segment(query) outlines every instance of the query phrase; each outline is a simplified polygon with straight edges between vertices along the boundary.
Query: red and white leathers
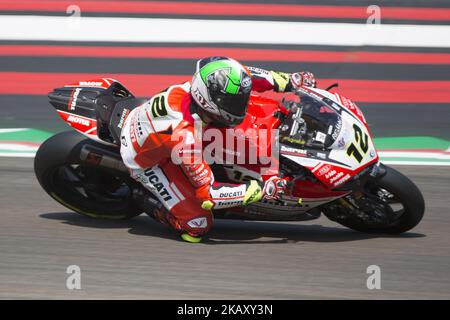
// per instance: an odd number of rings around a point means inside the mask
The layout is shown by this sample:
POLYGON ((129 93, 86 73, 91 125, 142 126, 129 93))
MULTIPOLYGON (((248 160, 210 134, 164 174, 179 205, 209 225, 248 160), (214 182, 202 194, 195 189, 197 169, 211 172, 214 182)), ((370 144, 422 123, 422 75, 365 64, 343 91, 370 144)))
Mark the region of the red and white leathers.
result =
MULTIPOLYGON (((224 208, 242 205, 244 201, 249 184, 227 184, 215 182, 214 177, 209 165, 204 160, 198 161, 184 161, 183 150, 177 150, 175 154, 182 163, 174 163, 173 159, 175 147, 179 148, 179 139, 172 139, 173 136, 182 136, 185 144, 194 144, 196 140, 194 128, 194 121, 200 120, 197 114, 191 114, 190 106, 193 102, 190 95, 190 82, 174 85, 157 94, 144 104, 130 112, 125 121, 121 134, 121 155, 133 178, 140 182, 158 198, 164 206, 165 210, 156 212, 156 216, 177 230, 185 232, 193 236, 199 236, 207 232, 212 226, 212 208, 224 208)), ((291 90, 294 85, 289 74, 248 67, 252 77, 253 90, 260 92, 268 90, 274 90, 280 92, 291 90)))

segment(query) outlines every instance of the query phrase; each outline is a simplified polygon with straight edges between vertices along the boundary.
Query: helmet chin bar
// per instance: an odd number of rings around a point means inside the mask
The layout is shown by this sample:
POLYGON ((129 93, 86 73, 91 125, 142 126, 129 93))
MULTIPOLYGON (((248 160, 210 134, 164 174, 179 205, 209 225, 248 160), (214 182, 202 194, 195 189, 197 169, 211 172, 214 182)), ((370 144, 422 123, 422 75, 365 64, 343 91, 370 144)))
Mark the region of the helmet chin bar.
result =
POLYGON ((196 113, 204 123, 208 124, 212 124, 217 127, 220 128, 232 128, 241 123, 242 121, 233 125, 224 123, 222 116, 218 115, 216 119, 213 113, 209 112, 200 106, 199 104, 192 94, 191 93, 192 102, 190 110, 191 114, 196 113))

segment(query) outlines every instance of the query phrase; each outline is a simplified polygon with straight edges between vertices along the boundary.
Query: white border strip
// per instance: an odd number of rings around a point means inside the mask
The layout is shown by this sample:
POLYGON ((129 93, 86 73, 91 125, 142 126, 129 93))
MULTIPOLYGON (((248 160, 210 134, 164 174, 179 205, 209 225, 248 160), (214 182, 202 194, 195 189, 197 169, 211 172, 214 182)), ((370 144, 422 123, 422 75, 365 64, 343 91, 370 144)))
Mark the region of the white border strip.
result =
POLYGON ((26 153, 14 152, 16 153, 10 152, 6 153, 2 152, 0 152, 0 157, 6 157, 17 158, 15 157, 24 158, 33 158, 35 157, 35 153, 26 153))
POLYGON ((425 166, 450 166, 450 161, 448 162, 428 161, 406 161, 408 160, 402 161, 383 161, 381 158, 380 162, 391 165, 406 165, 425 166))
POLYGON ((0 129, 0 134, 6 133, 19 132, 23 131, 30 130, 29 128, 8 128, 4 129, 0 129))
POLYGON ((379 151, 378 153, 381 159, 382 158, 419 158, 432 159, 449 160, 450 162, 450 154, 443 151, 441 152, 429 152, 411 151, 407 151, 403 152, 399 151, 394 152, 388 151, 379 151))
POLYGON ((344 46, 362 46, 366 45, 402 47, 406 46, 419 47, 450 47, 450 26, 422 25, 395 25, 383 24, 379 25, 340 23, 287 22, 269 21, 219 20, 167 19, 104 17, 66 17, 10 15, 0 17, 0 40, 84 41, 133 42, 159 42, 216 43, 246 43, 329 45, 344 46))

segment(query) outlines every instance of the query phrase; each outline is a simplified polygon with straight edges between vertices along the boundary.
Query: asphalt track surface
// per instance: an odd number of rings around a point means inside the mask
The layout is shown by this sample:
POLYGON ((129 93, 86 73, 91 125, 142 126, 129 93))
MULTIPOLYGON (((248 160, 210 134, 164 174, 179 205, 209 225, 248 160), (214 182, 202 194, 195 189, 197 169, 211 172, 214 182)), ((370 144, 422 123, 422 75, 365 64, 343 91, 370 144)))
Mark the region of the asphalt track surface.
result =
POLYGON ((0 198, 1 207, 0 224, 0 298, 79 299, 121 298, 130 299, 308 299, 389 299, 448 299, 450 295, 449 265, 450 261, 450 214, 448 210, 448 184, 450 173, 447 167, 397 167, 400 171, 409 176, 421 189, 426 200, 426 213, 422 222, 412 231, 399 236, 376 236, 354 232, 323 218, 309 222, 295 223, 250 222, 217 220, 209 238, 199 245, 182 242, 171 230, 143 215, 128 221, 109 221, 87 218, 74 213, 52 200, 39 186, 32 169, 32 159, 2 158, 0 162, 0 198), (81 269, 81 290, 66 290, 66 267, 77 264, 81 269), (381 269, 381 290, 368 290, 366 285, 368 265, 378 265, 381 269))

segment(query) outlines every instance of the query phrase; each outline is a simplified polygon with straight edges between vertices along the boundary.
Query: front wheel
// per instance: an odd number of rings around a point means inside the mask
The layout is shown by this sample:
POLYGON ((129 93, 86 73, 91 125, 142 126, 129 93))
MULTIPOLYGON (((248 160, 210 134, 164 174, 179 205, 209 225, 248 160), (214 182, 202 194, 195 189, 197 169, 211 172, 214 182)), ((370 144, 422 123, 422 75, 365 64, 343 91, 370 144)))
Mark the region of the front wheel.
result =
POLYGON ((425 204, 422 194, 415 184, 405 176, 393 168, 385 166, 386 174, 378 179, 367 183, 363 191, 354 192, 350 195, 338 200, 323 208, 324 213, 328 218, 354 230, 367 233, 388 234, 399 234, 412 229, 420 222, 423 217, 425 209, 425 204))

